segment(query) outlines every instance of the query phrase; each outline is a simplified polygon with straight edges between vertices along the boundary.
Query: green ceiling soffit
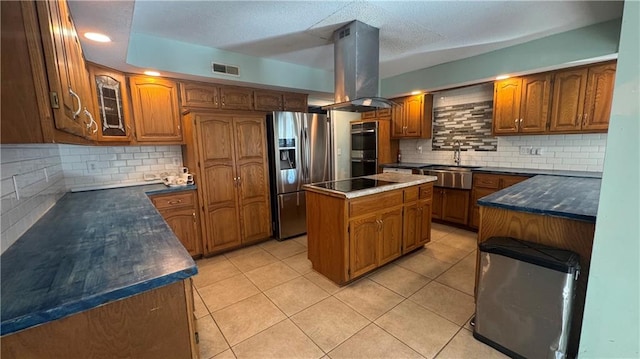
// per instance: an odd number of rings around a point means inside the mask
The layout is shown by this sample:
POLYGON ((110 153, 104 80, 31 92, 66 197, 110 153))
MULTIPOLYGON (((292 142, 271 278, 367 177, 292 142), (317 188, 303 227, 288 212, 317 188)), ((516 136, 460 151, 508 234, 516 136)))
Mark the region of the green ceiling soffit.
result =
POLYGON ((333 72, 326 71, 284 62, 240 54, 208 47, 137 33, 130 36, 127 57, 127 63, 134 66, 209 78, 226 80, 303 90, 333 93, 333 72), (215 74, 210 70, 212 61, 228 65, 238 66, 240 70, 240 77, 215 74))

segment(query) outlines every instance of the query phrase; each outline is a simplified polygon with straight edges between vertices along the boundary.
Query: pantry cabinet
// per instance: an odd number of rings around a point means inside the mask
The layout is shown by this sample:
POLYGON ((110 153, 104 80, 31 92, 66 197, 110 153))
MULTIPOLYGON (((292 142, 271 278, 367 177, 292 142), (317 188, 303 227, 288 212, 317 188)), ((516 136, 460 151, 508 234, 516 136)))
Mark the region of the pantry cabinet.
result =
POLYGON ((198 208, 197 195, 195 190, 175 192, 150 196, 152 202, 158 210, 183 245, 192 257, 200 257, 202 254, 199 217, 198 212, 198 208))
POLYGON ((549 108, 552 77, 550 73, 545 73, 523 77, 513 78, 495 82, 494 87, 494 112, 493 131, 494 135, 507 134, 536 134, 545 132, 549 116, 549 108))
POLYGON ((203 111, 196 111, 185 115, 185 121, 195 124, 194 133, 195 158, 190 161, 196 163, 199 191, 203 216, 204 250, 205 255, 219 252, 268 238, 272 235, 266 145, 266 135, 265 120, 262 116, 252 115, 226 115, 203 111))
POLYGON ((607 63, 578 69, 556 72, 553 95, 553 102, 550 127, 551 132, 575 133, 580 132, 602 132, 608 129, 616 67, 616 63, 607 63))
POLYGON ((433 95, 429 94, 418 95, 392 99, 396 104, 392 109, 392 129, 391 138, 431 138, 432 127, 433 95))
POLYGON ((129 80, 134 118, 135 128, 135 136, 138 142, 156 142, 175 144, 181 144, 183 140, 181 125, 180 109, 178 99, 178 88, 176 83, 170 80, 158 77, 144 76, 131 76, 129 80))

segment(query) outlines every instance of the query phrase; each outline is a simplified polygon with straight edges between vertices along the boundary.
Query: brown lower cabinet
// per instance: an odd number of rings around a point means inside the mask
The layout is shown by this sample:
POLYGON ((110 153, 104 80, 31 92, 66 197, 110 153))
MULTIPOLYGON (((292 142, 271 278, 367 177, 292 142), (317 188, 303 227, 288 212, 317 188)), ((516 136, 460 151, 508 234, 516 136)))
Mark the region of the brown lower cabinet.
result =
POLYGON ((468 214, 470 191, 462 189, 457 189, 438 187, 434 187, 433 198, 433 213, 432 218, 440 220, 465 225, 467 225, 468 221, 468 214))
POLYGON ((60 319, 1 337, 1 355, 2 359, 23 358, 93 358, 97 357, 110 358, 166 358, 187 359, 199 357, 194 317, 193 281, 189 278, 184 280, 115 301, 60 319))
POLYGON ((471 195, 471 203, 469 207, 469 215, 470 217, 469 226, 473 228, 478 228, 480 222, 479 207, 477 203, 478 199, 487 196, 500 190, 506 188, 530 178, 530 176, 511 175, 503 174, 496 174, 474 173, 473 175, 471 195))
POLYGON ((152 202, 172 229, 174 233, 192 257, 198 257, 203 254, 201 243, 199 214, 198 216, 197 194, 195 190, 184 191, 150 196, 152 202))
POLYGON ((310 190, 306 191, 308 254, 314 269, 338 284, 347 283, 425 244, 430 240, 431 208, 433 185, 429 183, 420 185, 349 199, 319 190, 310 190))

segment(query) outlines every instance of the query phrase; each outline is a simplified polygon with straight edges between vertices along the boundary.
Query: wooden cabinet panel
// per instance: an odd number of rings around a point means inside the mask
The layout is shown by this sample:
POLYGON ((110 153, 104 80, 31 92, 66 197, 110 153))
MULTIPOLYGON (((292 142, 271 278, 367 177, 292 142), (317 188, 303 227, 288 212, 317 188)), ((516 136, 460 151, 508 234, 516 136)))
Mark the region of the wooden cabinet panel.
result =
POLYGON ((306 94, 294 93, 283 93, 283 107, 284 111, 303 112, 308 112, 308 100, 306 94))
POLYGON ((588 71, 588 68, 581 68, 576 70, 561 71, 556 73, 554 78, 553 99, 553 103, 550 122, 550 132, 574 131, 580 130, 585 96, 586 83, 588 71))
POLYGON ((379 241, 380 244, 379 251, 378 267, 398 257, 402 254, 403 234, 403 210, 401 206, 393 210, 388 211, 380 215, 380 232, 381 238, 379 241))
POLYGON ((547 73, 528 76, 522 78, 521 104, 520 105, 519 125, 518 125, 520 133, 544 133, 549 119, 549 109, 551 85, 551 74, 547 73))
POLYGON ((377 115, 377 111, 375 110, 371 111, 361 112, 361 119, 374 119, 378 117, 377 115))
POLYGON ((183 209, 164 210, 159 212, 185 247, 191 256, 196 256, 201 254, 199 247, 200 239, 198 233, 198 228, 197 217, 195 208, 181 208, 183 209))
POLYGON ((403 231, 404 251, 409 251, 413 250, 418 247, 420 233, 419 232, 419 224, 421 220, 419 213, 418 206, 417 202, 412 204, 404 206, 404 222, 403 231))
POLYGON ((611 110, 612 98, 615 79, 616 63, 611 63, 598 66, 594 66, 589 68, 586 90, 584 113, 582 127, 583 130, 607 130, 609 125, 609 121, 611 110))
POLYGON ((418 221, 419 226, 418 237, 418 246, 421 246, 431 241, 431 230, 432 208, 432 203, 431 199, 418 202, 418 221))
POLYGON ((505 80, 494 82, 494 109, 493 130, 494 134, 517 133, 520 110, 521 96, 521 78, 510 78, 505 80))
POLYGON ((443 190, 442 209, 442 220, 466 225, 468 221, 469 198, 470 194, 468 190, 454 189, 447 188, 443 190))
POLYGON ((203 112, 195 112, 186 116, 188 121, 195 121, 197 129, 196 144, 200 166, 198 177, 202 179, 199 184, 204 202, 206 242, 205 253, 209 254, 267 238, 272 235, 267 161, 266 154, 266 131, 264 118, 253 116, 232 116, 203 112))
POLYGON ((282 93, 278 92, 262 90, 254 90, 254 98, 255 110, 264 111, 279 111, 283 109, 283 97, 282 93))
POLYGON ((420 137, 422 129, 422 124, 424 116, 423 95, 418 95, 416 96, 412 96, 407 99, 404 104, 405 128, 405 136, 410 137, 420 137))
POLYGON ((490 174, 478 173, 473 175, 473 185, 471 193, 471 199, 469 211, 469 227, 478 228, 480 220, 479 207, 477 203, 478 199, 487 196, 500 190, 506 188, 530 178, 531 177, 526 176, 499 174, 490 174))
POLYGON ((202 251, 200 229, 200 225, 196 195, 195 191, 191 190, 150 196, 151 201, 158 210, 180 241, 190 254, 194 257, 202 255, 202 251))
POLYGON ((129 142, 132 136, 131 130, 132 116, 130 106, 130 100, 128 90, 124 73, 93 64, 89 64, 89 76, 91 83, 91 91, 93 102, 93 112, 96 116, 97 140, 101 142, 122 141, 129 142))
POLYGON ((429 94, 424 94, 393 99, 392 100, 397 104, 392 107, 392 130, 391 134, 392 138, 430 138, 432 127, 432 117, 433 95, 429 94))
POLYGON ((253 89, 247 88, 226 86, 220 88, 220 92, 221 104, 219 108, 229 110, 233 109, 236 110, 253 110, 253 89))
POLYGON ((493 130, 494 134, 537 133, 545 133, 549 115, 549 105, 551 86, 551 76, 548 72, 542 74, 512 78, 496 82, 494 86, 494 115, 493 130))
POLYGON ((220 105, 218 90, 217 86, 186 82, 180 83, 181 105, 184 107, 190 107, 214 109, 218 109, 220 105))
POLYGON ((441 188, 434 188, 433 193, 433 198, 432 203, 433 201, 432 214, 432 218, 438 219, 442 219, 443 217, 442 206, 443 208, 443 189, 441 188))
POLYGON ((350 252, 350 277, 354 278, 374 269, 378 266, 378 256, 379 224, 377 214, 350 221, 350 236, 349 240, 350 252))
POLYGON ((136 139, 140 142, 159 142, 182 143, 182 135, 180 119, 180 112, 178 102, 177 84, 172 81, 155 77, 134 76, 129 78, 134 116, 136 135, 136 139))
POLYGON ((403 202, 403 191, 394 191, 383 193, 377 196, 367 196, 354 199, 349 202, 349 209, 350 207, 349 216, 351 217, 355 217, 394 206, 401 205, 403 202))

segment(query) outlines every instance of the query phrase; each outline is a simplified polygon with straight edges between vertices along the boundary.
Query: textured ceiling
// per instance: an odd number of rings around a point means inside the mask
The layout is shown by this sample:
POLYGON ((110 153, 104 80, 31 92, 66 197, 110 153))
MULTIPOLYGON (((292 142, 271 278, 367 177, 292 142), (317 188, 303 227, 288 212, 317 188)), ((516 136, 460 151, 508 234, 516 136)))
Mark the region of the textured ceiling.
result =
POLYGON ((333 70, 333 48, 330 38, 334 30, 355 19, 380 29, 380 77, 385 78, 414 70, 480 54, 562 32, 621 17, 623 2, 611 1, 142 1, 71 1, 70 8, 79 32, 97 30, 109 34, 115 42, 107 45, 91 43, 82 38, 85 55, 89 60, 124 70, 135 70, 125 63, 129 35, 133 33, 152 35, 234 52, 329 70, 333 70))

